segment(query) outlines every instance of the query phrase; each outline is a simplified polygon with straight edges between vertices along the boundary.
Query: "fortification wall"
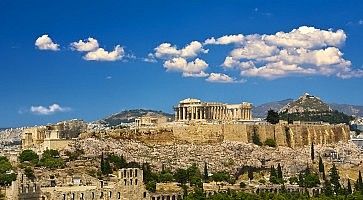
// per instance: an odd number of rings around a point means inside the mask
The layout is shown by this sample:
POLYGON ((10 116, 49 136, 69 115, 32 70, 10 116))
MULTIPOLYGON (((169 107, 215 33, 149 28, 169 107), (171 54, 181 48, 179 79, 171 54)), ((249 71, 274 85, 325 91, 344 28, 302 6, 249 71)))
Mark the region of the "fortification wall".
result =
POLYGON ((259 137, 261 142, 263 142, 267 139, 272 139, 276 141, 277 145, 282 146, 288 146, 293 148, 299 146, 309 145, 313 142, 315 144, 328 144, 335 143, 339 141, 347 142, 349 139, 349 127, 346 125, 323 125, 301 124, 278 124, 274 125, 270 124, 260 124, 256 125, 252 124, 190 124, 192 125, 177 126, 173 128, 173 134, 178 141, 183 141, 191 143, 207 143, 220 142, 224 140, 229 141, 234 141, 248 143, 252 143, 252 137, 255 132, 259 137))

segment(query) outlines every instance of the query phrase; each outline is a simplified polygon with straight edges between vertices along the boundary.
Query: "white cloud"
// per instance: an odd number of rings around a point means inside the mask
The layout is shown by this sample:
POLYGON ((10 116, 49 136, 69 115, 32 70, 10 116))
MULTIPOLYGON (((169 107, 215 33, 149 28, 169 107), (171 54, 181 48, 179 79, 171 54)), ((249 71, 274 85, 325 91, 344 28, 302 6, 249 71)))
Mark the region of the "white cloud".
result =
POLYGON ((149 54, 150 59, 151 58, 164 60, 164 67, 169 71, 175 71, 182 72, 183 76, 203 77, 207 76, 209 81, 220 79, 227 81, 236 80, 226 74, 214 73, 205 73, 208 65, 205 61, 198 59, 191 61, 187 59, 197 57, 202 53, 208 53, 208 49, 204 49, 203 45, 220 45, 235 44, 234 48, 226 57, 222 65, 225 70, 232 69, 240 71, 241 76, 248 77, 260 77, 268 79, 272 79, 290 76, 310 76, 314 75, 329 76, 336 76, 342 78, 363 77, 363 70, 359 70, 353 69, 350 61, 345 59, 340 48, 343 46, 347 37, 344 31, 339 29, 335 31, 331 29, 324 30, 313 27, 302 26, 289 32, 278 32, 274 34, 255 34, 245 35, 241 34, 227 35, 217 38, 212 37, 205 40, 203 44, 197 41, 192 42, 181 49, 169 43, 164 43, 155 48, 153 54, 149 54))
POLYGON ((254 59, 272 56, 279 52, 279 49, 275 46, 270 46, 266 44, 262 41, 256 40, 252 40, 254 41, 248 41, 243 47, 234 49, 230 54, 234 59, 254 59))
POLYGON ((238 44, 243 42, 244 40, 244 36, 241 34, 237 34, 239 35, 229 35, 223 36, 219 38, 215 39, 214 37, 208 38, 210 39, 205 40, 204 45, 212 44, 219 45, 225 45, 234 43, 238 44))
POLYGON ((263 35, 261 39, 267 42, 268 44, 287 48, 290 47, 313 49, 325 47, 330 46, 339 47, 344 43, 346 39, 346 35, 343 30, 338 30, 335 32, 331 30, 323 30, 317 29, 313 27, 302 26, 297 29, 293 29, 292 31, 288 33, 282 32, 278 32, 273 35, 263 35))
POLYGON ((189 62, 188 63, 186 59, 179 57, 175 58, 173 58, 169 60, 165 61, 163 66, 168 70, 166 71, 176 71, 181 72, 185 75, 183 76, 193 76, 195 77, 204 73, 204 71, 208 66, 208 65, 204 60, 197 58, 193 61, 189 62))
POLYGON ((358 23, 359 25, 363 25, 363 20, 359 20, 358 23))
POLYGON ((155 50, 155 54, 154 54, 156 58, 164 59, 168 59, 178 57, 187 58, 191 58, 195 57, 200 53, 208 53, 208 50, 204 49, 203 50, 203 46, 200 42, 196 41, 192 41, 192 42, 183 48, 182 49, 178 49, 174 44, 174 46, 169 43, 163 43, 154 49, 155 50))
POLYGON ((35 114, 44 115, 48 115, 60 112, 67 112, 71 110, 70 108, 66 107, 61 107, 61 106, 57 104, 53 104, 47 107, 41 106, 31 106, 30 111, 35 114))
POLYGON ((41 50, 47 50, 58 51, 59 49, 59 44, 54 43, 51 38, 47 35, 45 35, 47 34, 43 35, 36 39, 35 44, 36 47, 41 50))
POLYGON ((193 73, 183 72, 182 76, 185 77, 205 77, 209 76, 209 74, 204 72, 205 71, 202 71, 198 73, 193 73))
POLYGON ((239 46, 232 50, 228 56, 226 57, 222 66, 226 69, 236 68, 240 70, 242 76, 259 77, 270 79, 280 78, 292 75, 312 75, 335 76, 342 78, 357 77, 363 77, 362 72, 352 69, 350 61, 343 58, 343 54, 339 49, 344 43, 346 39, 346 34, 341 30, 334 31, 332 30, 322 30, 311 27, 302 26, 301 28, 295 29, 288 33, 281 32, 271 35, 261 35, 255 34, 245 36, 245 41, 239 46))
POLYGON ((84 40, 78 40, 80 41, 71 43, 71 48, 74 50, 82 52, 86 52, 93 51, 99 48, 99 45, 97 40, 93 38, 89 37, 88 39, 83 41, 84 40))
POLYGON ((155 54, 149 53, 147 57, 142 59, 144 62, 155 63, 158 61, 156 59, 154 55, 155 54))
POLYGON ((221 73, 210 73, 209 77, 205 80, 209 82, 224 83, 232 83, 241 82, 245 82, 245 80, 240 81, 236 81, 235 78, 233 78, 225 74, 221 73))
POLYGON ((103 49, 104 48, 99 48, 94 51, 89 52, 83 57, 85 60, 102 61, 114 61, 122 59, 125 53, 123 47, 122 47, 119 45, 117 45, 114 49, 114 50, 109 52, 103 49))

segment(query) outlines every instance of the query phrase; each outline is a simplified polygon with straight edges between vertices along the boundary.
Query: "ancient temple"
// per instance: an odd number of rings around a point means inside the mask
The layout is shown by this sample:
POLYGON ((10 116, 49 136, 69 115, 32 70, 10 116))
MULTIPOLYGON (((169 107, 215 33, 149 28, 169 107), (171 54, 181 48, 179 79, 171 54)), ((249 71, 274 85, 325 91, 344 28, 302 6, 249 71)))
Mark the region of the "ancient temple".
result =
POLYGON ((252 120, 252 111, 251 113, 252 103, 243 102, 239 104, 230 104, 215 102, 203 102, 198 99, 187 98, 179 102, 179 104, 174 107, 175 115, 175 121, 203 120, 217 120, 221 121, 236 120, 252 120))

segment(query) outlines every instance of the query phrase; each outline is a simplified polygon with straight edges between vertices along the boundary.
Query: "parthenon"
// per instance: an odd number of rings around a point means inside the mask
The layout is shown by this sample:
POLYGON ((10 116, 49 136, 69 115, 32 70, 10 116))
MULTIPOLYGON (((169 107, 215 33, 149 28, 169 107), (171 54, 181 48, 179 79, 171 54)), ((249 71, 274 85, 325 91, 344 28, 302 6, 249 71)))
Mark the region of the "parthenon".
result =
POLYGON ((230 104, 215 102, 203 102, 198 99, 188 98, 180 101, 178 105, 174 107, 175 115, 175 121, 203 120, 251 120, 252 116, 251 111, 252 105, 251 103, 243 102, 240 104, 230 104))

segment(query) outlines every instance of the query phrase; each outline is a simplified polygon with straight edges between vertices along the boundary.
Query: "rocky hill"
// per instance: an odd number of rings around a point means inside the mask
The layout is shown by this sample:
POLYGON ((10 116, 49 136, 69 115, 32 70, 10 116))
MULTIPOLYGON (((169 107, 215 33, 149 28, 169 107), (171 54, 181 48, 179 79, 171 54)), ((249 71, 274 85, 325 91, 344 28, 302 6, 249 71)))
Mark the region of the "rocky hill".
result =
MULTIPOLYGON (((256 117, 265 118, 269 109, 272 109, 276 111, 279 111, 287 107, 288 104, 293 102, 293 99, 285 99, 285 100, 270 102, 259 105, 254 107, 252 111, 253 111, 253 116, 256 117)), ((344 104, 332 103, 323 103, 326 110, 327 106, 331 108, 332 110, 336 110, 350 116, 354 116, 363 117, 363 106, 355 105, 344 104)), ((315 100, 320 103, 322 103, 318 100, 315 100)), ((310 101, 311 104, 314 101, 310 101)), ((317 98, 319 97, 314 97, 317 98)))
POLYGON ((301 96, 296 100, 289 103, 278 111, 281 112, 294 113, 313 112, 327 112, 332 111, 332 110, 329 105, 325 103, 318 97, 306 93, 302 96, 301 96))
POLYGON ((135 118, 137 118, 145 115, 162 116, 169 118, 174 118, 174 115, 169 113, 166 113, 162 111, 151 110, 147 109, 134 109, 132 110, 125 110, 107 117, 98 121, 101 123, 108 126, 114 126, 119 125, 123 123, 129 123, 134 122, 135 118))

